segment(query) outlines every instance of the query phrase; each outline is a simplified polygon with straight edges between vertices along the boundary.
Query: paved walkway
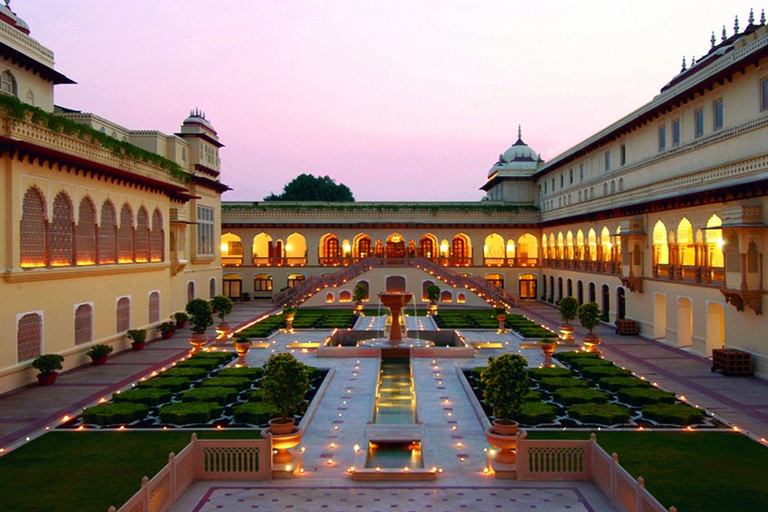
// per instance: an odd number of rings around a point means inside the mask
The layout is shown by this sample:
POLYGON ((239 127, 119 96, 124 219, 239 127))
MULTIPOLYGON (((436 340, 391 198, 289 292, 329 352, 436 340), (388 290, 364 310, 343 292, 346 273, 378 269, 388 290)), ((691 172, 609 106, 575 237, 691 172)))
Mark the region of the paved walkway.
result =
MULTIPOLYGON (((27 437, 31 439, 44 433, 47 427, 54 428, 66 414, 71 417, 78 415, 83 408, 127 386, 186 355, 191 347, 188 342, 190 331, 188 327, 176 332, 171 340, 155 340, 148 342, 142 351, 127 350, 110 356, 106 365, 96 367, 89 364, 60 374, 55 384, 44 388, 34 384, 0 395, 0 448, 7 452, 24 442, 27 437)), ((235 326, 259 316, 274 309, 270 303, 260 301, 236 302, 235 307, 227 322, 235 326)))

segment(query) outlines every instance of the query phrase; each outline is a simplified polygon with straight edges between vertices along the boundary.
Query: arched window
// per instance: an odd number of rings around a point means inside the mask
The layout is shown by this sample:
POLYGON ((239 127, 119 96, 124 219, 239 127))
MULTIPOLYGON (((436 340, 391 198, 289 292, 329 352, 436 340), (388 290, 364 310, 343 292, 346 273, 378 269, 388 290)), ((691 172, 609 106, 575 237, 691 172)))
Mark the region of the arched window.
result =
POLYGON ((124 203, 121 209, 120 216, 120 223, 117 234, 118 263, 128 263, 134 261, 133 248, 134 250, 133 227, 133 216, 132 211, 128 203, 124 203))
POLYGON ((187 285, 187 302, 188 302, 194 299, 196 294, 195 291, 195 282, 193 281, 189 281, 187 285))
POLYGON ((156 291, 152 291, 149 296, 149 305, 148 318, 150 324, 156 323, 160 321, 160 292, 156 291))
MULTIPOLYGON (((305 237, 299 233, 292 233, 286 240, 285 250, 286 264, 289 266, 304 266, 307 262, 307 246, 305 237)), ((347 253, 349 249, 347 241, 347 253)))
POLYGON ((460 234, 453 237, 451 245, 451 251, 452 265, 459 266, 469 266, 471 263, 471 249, 467 235, 460 234))
POLYGON ((135 262, 149 262, 149 218, 148 213, 145 207, 141 206, 138 211, 137 218, 135 238, 135 262))
POLYGON ((365 295, 363 299, 365 301, 371 300, 370 299, 370 289, 369 282, 364 280, 362 280, 357 282, 356 287, 358 286, 362 286, 365 290, 365 295))
POLYGON ((35 106, 35 96, 33 90, 28 90, 26 96, 26 102, 31 105, 35 106))
POLYGON ((152 220, 152 225, 150 235, 150 260, 153 262, 159 262, 164 261, 164 234, 162 212, 157 208, 153 211, 152 220))
POLYGON ((660 219, 655 225, 653 231, 654 265, 669 265, 669 253, 667 237, 667 230, 665 225, 660 219))
POLYGON ((100 264, 113 264, 117 262, 117 253, 116 234, 117 230, 116 217, 116 211, 114 205, 110 200, 106 200, 103 204, 101 210, 101 220, 98 237, 99 245, 98 256, 100 264))
POLYGON ((75 311, 75 344, 77 345, 89 343, 93 341, 93 337, 92 333, 93 327, 93 308, 91 304, 80 304, 75 311))
POLYGON ((122 297, 117 301, 116 314, 116 331, 119 333, 127 331, 131 328, 130 320, 131 308, 131 301, 130 297, 122 297))
POLYGON ((443 290, 440 295, 440 301, 443 303, 451 303, 453 298, 452 296, 452 292, 447 290, 443 290))
POLYGON ((427 288, 434 285, 434 282, 430 280, 424 280, 422 284, 422 299, 423 301, 427 301, 429 300, 427 296, 427 288))
POLYGON ((405 277, 401 276, 388 276, 387 275, 385 285, 387 292, 406 292, 406 282, 405 277))
POLYGON ((484 266, 501 266, 505 264, 506 249, 503 237, 496 233, 488 235, 485 239, 484 248, 484 266))
POLYGON ((621 191, 625 190, 624 189, 624 180, 623 178, 619 178, 618 186, 618 190, 621 191))
POLYGON ((10 71, 6 70, 0 74, 0 91, 4 94, 11 95, 18 98, 17 84, 16 79, 10 71))
POLYGON ((73 262, 73 244, 74 238, 73 233, 74 219, 72 203, 68 195, 64 192, 60 192, 54 200, 53 213, 50 229, 50 260, 52 266, 70 266, 73 262))
POLYGON ((368 235, 360 234, 354 238, 353 243, 353 258, 359 259, 369 257, 373 255, 373 250, 371 238, 368 235))
POLYGON ((17 331, 17 362, 22 362, 31 360, 41 354, 42 338, 42 316, 37 313, 29 313, 24 315, 18 320, 17 331))
POLYGON ((419 243, 419 255, 420 257, 432 260, 436 259, 438 255, 437 250, 437 239, 433 235, 429 234, 425 234, 420 238, 419 243))
POLYGON ((84 197, 80 203, 78 213, 78 223, 76 229, 76 237, 77 265, 92 265, 96 263, 96 212, 94 202, 88 197, 84 197))
POLYGON ((209 298, 213 298, 216 294, 216 279, 212 277, 209 282, 209 298))
POLYGON ((336 235, 328 233, 322 237, 321 242, 320 264, 334 266, 340 264, 340 246, 338 238, 336 235))
POLYGON ((38 187, 31 187, 25 192, 22 209, 22 217, 20 223, 20 258, 22 268, 42 267, 46 266, 46 224, 47 220, 45 199, 38 187))
POLYGON ((339 293, 339 302, 351 302, 352 298, 352 293, 348 290, 344 290, 339 293))

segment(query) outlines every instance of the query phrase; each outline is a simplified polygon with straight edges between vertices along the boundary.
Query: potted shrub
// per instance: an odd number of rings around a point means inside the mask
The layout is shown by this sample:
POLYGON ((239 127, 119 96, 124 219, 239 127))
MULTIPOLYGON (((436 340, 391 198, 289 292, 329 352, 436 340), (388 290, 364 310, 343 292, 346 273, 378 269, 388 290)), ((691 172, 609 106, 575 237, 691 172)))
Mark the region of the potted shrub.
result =
POLYGON ((227 335, 231 331, 231 327, 224 321, 226 316, 228 316, 233 311, 233 302, 230 298, 223 295, 216 295, 211 301, 211 306, 221 321, 216 330, 227 335))
POLYGON ((244 302, 246 302, 251 300, 251 296, 249 292, 243 292, 241 295, 241 300, 244 302))
POLYGON ((582 304, 578 309, 577 315, 582 326, 590 332, 585 336, 583 341, 589 351, 595 350, 595 346, 601 344, 601 339, 593 330, 600 322, 600 306, 595 302, 590 302, 582 304))
POLYGON ((63 367, 64 357, 58 354, 44 354, 36 357, 32 362, 32 367, 38 370, 37 378, 40 385, 44 386, 53 384, 56 380, 58 373, 63 367))
POLYGON ((177 312, 173 314, 172 313, 171 317, 175 322, 177 329, 181 329, 185 327, 188 320, 189 320, 189 316, 184 312, 177 312))
POLYGON ((239 357, 244 358, 250 348, 251 344, 250 340, 247 336, 243 335, 239 335, 233 343, 236 351, 239 357))
POLYGON ((297 307, 289 306, 284 308, 282 312, 284 319, 286 322, 286 330, 289 332, 293 332, 293 328, 292 323, 295 317, 297 311, 297 307))
POLYGON ((131 340, 132 340, 131 344, 134 351, 138 351, 143 349, 145 344, 146 336, 146 332, 142 329, 131 329, 127 331, 126 336, 131 340))
POLYGON ((551 364, 551 357, 554 352, 557 345, 557 341, 553 338, 542 338, 539 342, 540 347, 545 357, 545 364, 551 364))
POLYGON ((499 323, 499 332, 503 332, 507 329, 505 323, 507 315, 507 309, 502 306, 500 307, 495 307, 494 312, 499 323))
POLYGON ((439 287, 435 285, 429 285, 426 290, 426 297, 429 301, 428 309, 431 315, 437 314, 438 308, 438 302, 440 298, 441 291, 439 287))
POLYGON ((559 326, 559 330, 562 334, 561 336, 564 342, 568 342, 573 343, 574 339, 572 335, 575 330, 573 326, 570 322, 576 318, 579 307, 578 301, 573 297, 564 297, 559 301, 558 306, 559 312, 563 323, 559 326))
POLYGON ((106 362, 109 354, 113 353, 113 347, 103 344, 98 344, 91 347, 86 351, 86 355, 91 358, 94 366, 104 365, 106 362))
POLYGON ((360 314, 364 308, 363 301, 368 298, 368 290, 367 286, 359 282, 354 288, 352 296, 352 300, 356 303, 354 309, 357 314, 360 314))
POLYGON ((489 358, 487 367, 481 372, 481 382, 484 386, 484 399, 492 407, 494 418, 491 429, 486 430, 486 436, 489 444, 500 448, 495 460, 504 463, 511 463, 515 461, 515 438, 519 424, 511 418, 519 417, 524 400, 524 396, 530 392, 530 381, 526 370, 527 362, 522 356, 515 354, 505 354, 495 358, 489 358))
POLYGON ((177 328, 176 323, 169 321, 168 322, 164 322, 159 325, 156 329, 161 335, 162 339, 166 340, 171 338, 175 332, 177 328))
POLYGON ((261 382, 261 388, 263 392, 263 401, 273 405, 281 412, 281 417, 269 421, 270 431, 275 435, 289 434, 293 432, 295 420, 288 416, 299 410, 310 387, 306 366, 289 353, 272 354, 264 365, 264 375, 261 382))
POLYGON ((186 306, 186 311, 190 316, 190 320, 192 324, 192 329, 193 334, 188 342, 194 346, 193 350, 201 348, 207 342, 207 338, 205 334, 206 330, 214 324, 212 308, 210 303, 203 299, 197 298, 189 302, 186 306))

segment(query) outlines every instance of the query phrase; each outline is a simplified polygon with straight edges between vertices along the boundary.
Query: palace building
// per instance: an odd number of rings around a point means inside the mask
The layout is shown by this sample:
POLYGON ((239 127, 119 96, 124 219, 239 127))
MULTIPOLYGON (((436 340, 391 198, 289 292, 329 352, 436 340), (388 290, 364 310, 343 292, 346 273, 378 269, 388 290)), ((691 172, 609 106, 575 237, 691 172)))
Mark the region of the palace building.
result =
POLYGON ((113 344, 118 350, 129 346, 124 333, 132 328, 151 330, 194 297, 208 298, 221 291, 220 230, 220 194, 229 188, 220 182, 219 138, 203 114, 195 110, 183 121, 180 132, 169 136, 158 131, 133 131, 95 115, 54 107, 54 86, 75 83, 54 69, 53 53, 30 36, 29 27, 5 5, 0 5, 0 159, 4 171, 0 175, 0 237, 3 241, 0 262, 4 274, 0 282, 0 323, 6 327, 0 339, 0 393, 34 381, 36 372, 29 364, 38 354, 59 353, 65 357, 65 370, 87 362, 85 351, 95 343, 113 344))
POLYGON ((409 289, 425 304, 424 289, 433 282, 442 288, 441 301, 447 305, 509 304, 526 300, 556 301, 565 295, 600 304, 605 323, 627 318, 638 322, 641 335, 706 358, 723 345, 751 352, 757 373, 768 378, 768 323, 762 309, 767 286, 762 247, 767 244, 765 203, 768 192, 768 26, 751 18, 746 28, 712 41, 708 53, 676 74, 651 101, 546 163, 522 139, 522 134, 490 170, 483 186, 487 198, 477 203, 323 203, 226 202, 222 204, 222 255, 224 291, 235 298, 244 292, 285 304, 323 305, 349 303, 356 283, 367 285, 372 303, 376 293, 388 289, 409 289))

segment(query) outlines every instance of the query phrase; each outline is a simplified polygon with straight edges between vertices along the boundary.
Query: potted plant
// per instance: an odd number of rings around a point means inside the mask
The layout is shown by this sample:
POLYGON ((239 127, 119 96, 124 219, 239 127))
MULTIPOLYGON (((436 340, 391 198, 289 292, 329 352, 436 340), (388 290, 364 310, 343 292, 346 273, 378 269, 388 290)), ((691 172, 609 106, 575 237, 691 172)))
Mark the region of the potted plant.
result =
POLYGON ((91 358, 94 366, 104 365, 106 362, 109 354, 113 353, 113 347, 108 345, 102 344, 98 344, 91 347, 86 351, 86 355, 91 358))
POLYGON ((289 332, 293 332, 293 328, 292 323, 295 317, 296 311, 297 313, 297 308, 292 306, 288 306, 283 309, 282 313, 286 322, 286 330, 289 332))
POLYGON ((53 384, 56 380, 58 373, 63 367, 64 357, 58 354, 44 354, 36 357, 32 362, 32 367, 38 370, 37 378, 40 385, 44 386, 53 384))
POLYGON ((439 287, 435 285, 429 285, 426 290, 426 296, 429 301, 428 311, 433 315, 437 313, 438 307, 438 302, 440 298, 441 291, 439 287))
POLYGON ((554 352, 557 345, 556 339, 552 338, 542 338, 539 342, 540 347, 545 357, 545 364, 551 364, 551 357, 554 352))
POLYGON ((507 311, 506 307, 500 306, 502 307, 495 307, 494 312, 499 323, 499 332, 505 332, 506 328, 505 322, 507 315, 507 311))
POLYGON ((564 342, 572 344, 575 341, 572 335, 575 330, 573 326, 570 322, 576 318, 579 307, 578 301, 573 297, 568 296, 561 299, 558 304, 559 312, 563 323, 559 326, 559 330, 562 334, 562 338, 564 342))
POLYGON ((263 392, 263 401, 274 405, 281 413, 281 417, 269 421, 270 431, 275 435, 289 434, 293 432, 295 420, 288 416, 299 410, 310 387, 306 366, 289 353, 272 354, 264 365, 264 373, 261 383, 261 388, 263 392))
POLYGON ((587 347, 587 351, 593 351, 597 349, 595 347, 601 343, 601 339, 593 330, 600 322, 600 306, 595 302, 590 302, 582 304, 578 309, 577 315, 582 326, 590 332, 584 337, 583 342, 587 347))
POLYGON ((239 357, 244 358, 249 350, 251 345, 249 337, 244 335, 240 335, 235 338, 233 343, 236 351, 239 357))
POLYGON ((168 322, 164 322, 159 325, 156 329, 161 335, 162 339, 166 340, 171 338, 175 332, 177 328, 176 323, 169 321, 168 322))
POLYGON ((217 327, 217 331, 226 334, 231 333, 231 327, 224 321, 226 316, 228 316, 233 311, 233 302, 230 298, 223 295, 216 295, 211 301, 211 306, 221 321, 217 327))
POLYGON ((184 312, 177 312, 173 314, 172 313, 171 317, 175 322, 177 329, 181 329, 185 327, 188 320, 189 320, 189 316, 184 312))
POLYGON ((500 448, 495 460, 504 463, 511 463, 515 461, 515 455, 513 451, 515 444, 514 437, 517 433, 519 424, 511 418, 519 417, 523 402, 523 398, 530 390, 530 381, 526 370, 528 362, 522 356, 515 354, 505 354, 498 357, 488 359, 488 365, 481 374, 481 382, 484 386, 484 399, 492 407, 494 418, 491 428, 486 430, 486 436, 489 444, 500 448))
POLYGON ((249 292, 243 292, 241 295, 241 300, 244 302, 246 302, 251 300, 251 296, 249 292))
POLYGON ((352 300, 355 301, 355 305, 354 309, 357 314, 360 314, 364 308, 363 301, 368 298, 368 290, 367 286, 362 283, 358 283, 354 288, 352 296, 352 300))
POLYGON ((142 329, 131 329, 127 331, 126 336, 131 340, 132 340, 131 344, 134 351, 139 351, 143 349, 145 344, 146 336, 146 331, 142 329))
POLYGON ((192 335, 189 341, 193 346, 193 350, 201 348, 207 341, 205 333, 208 327, 212 326, 214 322, 212 309, 210 303, 203 299, 198 298, 190 301, 186 306, 186 311, 190 316, 190 320, 192 324, 192 335))

